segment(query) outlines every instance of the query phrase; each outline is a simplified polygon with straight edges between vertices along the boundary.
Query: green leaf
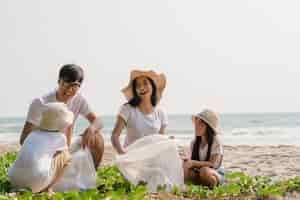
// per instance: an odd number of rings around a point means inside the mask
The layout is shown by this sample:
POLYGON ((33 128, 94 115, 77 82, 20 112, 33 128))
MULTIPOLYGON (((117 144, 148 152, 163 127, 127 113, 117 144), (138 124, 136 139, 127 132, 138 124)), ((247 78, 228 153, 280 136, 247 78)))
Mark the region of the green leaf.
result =
POLYGON ((130 193, 130 194, 128 198, 130 200, 138 200, 142 199, 145 195, 147 191, 147 189, 145 185, 141 185, 139 186, 138 186, 134 192, 130 193))

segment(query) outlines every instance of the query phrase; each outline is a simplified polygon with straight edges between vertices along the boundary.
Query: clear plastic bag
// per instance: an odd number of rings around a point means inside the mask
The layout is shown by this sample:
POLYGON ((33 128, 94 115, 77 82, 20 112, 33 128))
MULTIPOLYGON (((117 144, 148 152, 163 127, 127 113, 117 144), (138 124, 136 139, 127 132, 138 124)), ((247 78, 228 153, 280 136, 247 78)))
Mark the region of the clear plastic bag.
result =
POLYGON ((184 178, 182 165, 182 161, 179 156, 177 149, 177 146, 174 140, 169 139, 165 136, 156 134, 154 135, 146 136, 138 140, 127 148, 127 153, 123 155, 116 156, 115 163, 118 167, 127 180, 136 185, 140 182, 147 182, 147 187, 150 192, 155 192, 158 186, 164 186, 168 192, 174 186, 182 188, 184 184, 184 178))
MULTIPOLYGON (((63 191, 73 190, 82 191, 88 189, 96 188, 96 181, 97 177, 92 156, 89 148, 82 149, 81 145, 82 141, 82 136, 78 137, 74 137, 71 145, 71 149, 72 159, 70 163, 66 168, 62 176, 54 186, 54 191, 65 192, 63 191)), ((103 126, 103 124, 98 116, 95 121, 88 127, 89 134, 94 134, 95 131, 99 131, 103 126)), ((92 141, 88 141, 88 143, 92 143, 92 141)))
POLYGON ((62 176, 54 186, 53 189, 54 191, 65 192, 63 191, 73 190, 82 191, 88 189, 95 188, 96 186, 96 171, 94 167, 93 162, 92 156, 89 150, 87 148, 85 149, 80 149, 72 154, 72 160, 68 166, 66 168, 62 176))

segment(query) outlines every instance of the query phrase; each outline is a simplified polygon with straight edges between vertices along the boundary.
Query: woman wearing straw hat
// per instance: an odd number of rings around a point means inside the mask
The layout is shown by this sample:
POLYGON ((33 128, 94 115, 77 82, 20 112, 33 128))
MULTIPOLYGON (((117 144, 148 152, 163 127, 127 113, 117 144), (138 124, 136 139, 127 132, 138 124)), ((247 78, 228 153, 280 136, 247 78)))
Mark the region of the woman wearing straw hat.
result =
POLYGON ((211 187, 213 187, 224 182, 224 169, 221 165, 223 157, 223 148, 218 135, 219 134, 218 123, 218 117, 216 113, 211 110, 206 109, 201 112, 193 116, 193 120, 195 128, 195 137, 191 144, 190 153, 188 157, 184 159, 184 174, 185 180, 190 180, 196 184, 199 184, 211 187))
POLYGON ((52 191, 52 187, 59 179, 62 175, 67 165, 71 159, 71 156, 68 150, 66 135, 60 131, 72 125, 73 121, 73 114, 64 103, 49 103, 44 105, 44 109, 39 126, 39 130, 33 131, 31 133, 24 142, 18 155, 16 160, 9 169, 8 174, 10 181, 17 189, 26 188, 30 188, 33 192, 48 191, 50 194, 52 191))
POLYGON ((182 168, 182 161, 179 156, 176 144, 174 140, 170 139, 164 135, 165 129, 168 123, 166 114, 157 105, 162 96, 163 91, 166 85, 166 77, 162 74, 158 74, 153 71, 139 71, 135 70, 131 72, 129 85, 122 90, 129 103, 122 105, 111 137, 112 143, 119 155, 116 156, 114 163, 129 182, 135 185, 141 182, 146 182, 148 190, 151 192, 157 191, 157 187, 163 185, 168 192, 175 186, 178 188, 182 188, 184 184, 184 176, 182 168), (126 126, 127 131, 124 146, 121 145, 119 139, 121 132, 126 126))
POLYGON ((158 108, 157 105, 161 98, 166 85, 166 78, 164 74, 158 74, 153 71, 146 71, 132 70, 130 76, 130 80, 128 86, 123 89, 122 91, 128 101, 127 103, 121 106, 117 119, 115 126, 112 133, 111 140, 114 147, 119 154, 123 154, 126 152, 124 148, 136 141, 138 139, 148 135, 155 134, 164 134, 166 127, 168 123, 166 114, 164 113, 162 109, 158 108), (119 138, 122 131, 126 126, 127 132, 124 145, 125 146, 121 146, 119 138))

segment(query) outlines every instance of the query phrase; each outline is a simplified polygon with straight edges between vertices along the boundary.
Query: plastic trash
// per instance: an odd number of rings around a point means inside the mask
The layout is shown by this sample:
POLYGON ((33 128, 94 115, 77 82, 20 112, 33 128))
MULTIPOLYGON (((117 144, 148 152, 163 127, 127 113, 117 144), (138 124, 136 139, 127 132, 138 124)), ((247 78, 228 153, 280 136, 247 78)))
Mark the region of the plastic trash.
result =
POLYGON ((67 191, 69 190, 73 190, 82 191, 88 189, 96 188, 96 171, 93 162, 92 156, 89 150, 87 148, 85 149, 80 149, 72 154, 72 159, 71 163, 67 166, 62 176, 54 186, 52 191, 61 192, 67 191))
POLYGON ((155 192, 158 186, 162 186, 166 188, 167 192, 171 190, 173 186, 180 188, 184 187, 184 178, 182 164, 182 160, 180 159, 175 141, 159 134, 152 135, 146 136, 138 140, 134 143, 128 146, 126 154, 116 156, 115 163, 118 167, 127 180, 136 185, 140 182, 147 182, 147 187, 150 192, 155 192))

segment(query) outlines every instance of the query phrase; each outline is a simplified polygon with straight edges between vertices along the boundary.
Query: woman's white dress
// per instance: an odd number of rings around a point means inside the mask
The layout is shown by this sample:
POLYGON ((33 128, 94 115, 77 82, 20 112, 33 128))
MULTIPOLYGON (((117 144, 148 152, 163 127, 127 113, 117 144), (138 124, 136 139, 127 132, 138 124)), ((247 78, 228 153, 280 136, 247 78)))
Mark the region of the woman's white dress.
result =
MULTIPOLYGON (((32 192, 39 192, 47 187, 53 179, 54 173, 51 165, 54 154, 58 151, 62 151, 67 149, 66 136, 62 133, 56 132, 34 131, 26 138, 19 152, 16 160, 10 167, 8 171, 8 176, 10 181, 16 189, 31 188, 32 192)), ((73 140, 71 149, 72 157, 71 163, 66 168, 62 177, 54 187, 54 191, 66 191, 71 189, 78 190, 83 190, 96 187, 96 172, 94 168, 93 160, 89 149, 83 150, 80 148, 81 138, 79 137, 73 140)))

